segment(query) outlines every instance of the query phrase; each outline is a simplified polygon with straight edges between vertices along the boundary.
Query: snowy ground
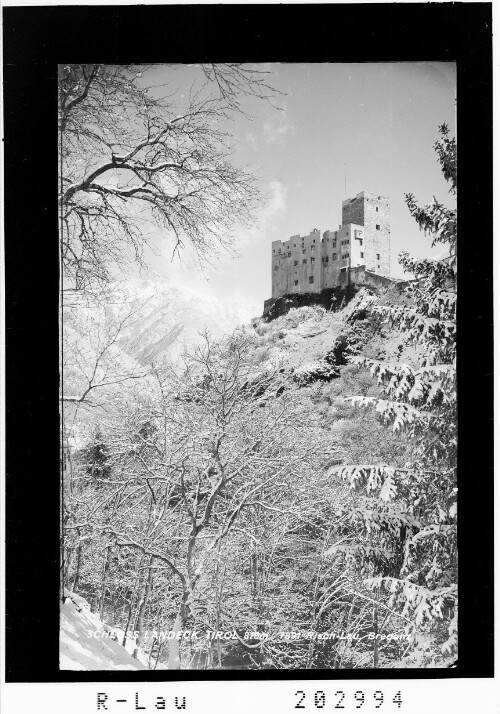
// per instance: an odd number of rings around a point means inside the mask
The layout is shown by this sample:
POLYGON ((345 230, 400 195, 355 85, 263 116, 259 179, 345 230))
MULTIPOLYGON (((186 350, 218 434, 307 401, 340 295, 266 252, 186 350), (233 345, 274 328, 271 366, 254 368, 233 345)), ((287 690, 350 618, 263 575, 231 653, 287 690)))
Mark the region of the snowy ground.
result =
MULTIPOLYGON (((349 321, 354 313, 363 311, 379 301, 377 297, 370 294, 364 287, 342 310, 337 312, 325 310, 317 305, 292 309, 286 314, 268 323, 261 320, 256 323, 254 330, 262 339, 262 351, 265 345, 264 365, 267 359, 270 363, 278 363, 288 371, 307 371, 317 366, 318 361, 322 361, 331 350, 338 336, 350 332, 349 321)), ((380 359, 406 361, 411 364, 415 358, 415 348, 407 346, 400 333, 386 326, 379 336, 370 338, 371 356, 380 359)))
POLYGON ((109 629, 101 621, 97 615, 91 613, 89 605, 86 600, 75 594, 65 590, 66 599, 61 609, 60 622, 60 670, 146 670, 146 666, 136 659, 123 647, 117 642, 109 638, 109 629))

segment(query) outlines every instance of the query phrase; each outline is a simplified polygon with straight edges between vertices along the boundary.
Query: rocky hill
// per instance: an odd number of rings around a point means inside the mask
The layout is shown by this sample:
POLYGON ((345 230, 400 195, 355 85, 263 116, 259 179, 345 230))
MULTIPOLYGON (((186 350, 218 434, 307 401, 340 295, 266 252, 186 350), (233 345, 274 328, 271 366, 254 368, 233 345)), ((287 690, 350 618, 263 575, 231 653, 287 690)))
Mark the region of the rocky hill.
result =
POLYGON ((261 361, 279 361, 284 371, 293 373, 296 381, 301 382, 325 381, 339 375, 338 368, 347 364, 349 356, 360 350, 366 355, 376 359, 407 361, 413 363, 417 355, 414 349, 406 344, 399 333, 379 324, 372 316, 370 310, 371 306, 388 301, 402 301, 406 299, 398 292, 377 294, 369 288, 363 287, 356 292, 341 310, 328 310, 318 305, 295 308, 269 322, 265 319, 254 320, 250 329, 255 335, 261 351, 261 361))

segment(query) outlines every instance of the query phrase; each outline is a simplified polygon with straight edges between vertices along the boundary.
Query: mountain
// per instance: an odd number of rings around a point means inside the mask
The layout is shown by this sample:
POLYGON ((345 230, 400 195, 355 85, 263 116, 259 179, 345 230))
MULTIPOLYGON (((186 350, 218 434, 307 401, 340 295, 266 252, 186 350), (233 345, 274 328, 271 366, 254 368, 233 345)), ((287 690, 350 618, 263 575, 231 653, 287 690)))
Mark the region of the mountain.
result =
POLYGON ((123 384, 122 376, 140 373, 159 357, 178 363, 184 351, 202 340, 203 333, 207 330, 216 340, 230 333, 239 325, 246 323, 258 310, 258 305, 233 301, 224 302, 207 294, 160 279, 114 282, 103 295, 91 300, 74 298, 65 305, 62 329, 63 338, 64 388, 65 395, 78 396, 84 393, 92 380, 94 397, 97 393, 95 385, 123 384))
POLYGON ((226 302, 185 286, 180 286, 160 279, 154 280, 132 281, 119 287, 127 294, 127 300, 140 306, 136 316, 124 330, 117 344, 128 356, 132 357, 142 366, 150 364, 153 360, 161 355, 177 361, 185 350, 200 341, 203 332, 208 331, 216 339, 231 332, 236 327, 248 321, 259 307, 248 303, 226 302))

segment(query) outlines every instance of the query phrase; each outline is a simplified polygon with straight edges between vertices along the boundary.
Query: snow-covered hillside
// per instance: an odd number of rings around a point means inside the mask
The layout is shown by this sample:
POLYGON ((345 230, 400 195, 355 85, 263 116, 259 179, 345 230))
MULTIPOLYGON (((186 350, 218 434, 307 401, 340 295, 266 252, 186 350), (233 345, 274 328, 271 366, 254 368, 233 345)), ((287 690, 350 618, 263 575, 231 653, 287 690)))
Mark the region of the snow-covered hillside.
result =
MULTIPOLYGON (((148 668, 145 664, 134 658, 126 648, 110 637, 110 628, 103 624, 97 615, 91 612, 90 607, 86 600, 77 594, 65 590, 65 601, 61 608, 60 619, 60 670, 143 670, 148 668)), ((139 657, 144 660, 144 656, 139 657)))
MULTIPOLYGON (((258 344, 262 345, 262 362, 279 362, 286 372, 296 373, 314 369, 323 362, 334 347, 338 338, 351 332, 354 326, 364 324, 359 322, 366 317, 371 305, 376 305, 381 299, 363 287, 344 308, 338 311, 328 311, 319 306, 310 306, 291 309, 288 313, 269 322, 262 319, 255 321, 252 330, 258 337, 258 344)), ((366 330, 367 343, 364 349, 372 357, 393 360, 397 358, 411 362, 415 359, 415 350, 407 345, 400 334, 388 327, 384 327, 374 333, 366 327, 360 327, 366 330)))

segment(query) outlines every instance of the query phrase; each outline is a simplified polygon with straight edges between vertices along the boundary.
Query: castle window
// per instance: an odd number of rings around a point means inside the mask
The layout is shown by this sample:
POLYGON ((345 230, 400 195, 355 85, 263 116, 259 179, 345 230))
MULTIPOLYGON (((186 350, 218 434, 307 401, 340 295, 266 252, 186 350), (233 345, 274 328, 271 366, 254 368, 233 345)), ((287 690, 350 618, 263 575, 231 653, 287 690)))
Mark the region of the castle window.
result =
POLYGON ((378 206, 377 208, 376 206, 376 212, 380 211, 379 210, 378 206))
POLYGON ((274 248, 273 251, 274 254, 276 252, 274 248))
POLYGON ((307 264, 307 259, 303 259, 302 263, 305 264, 307 264))
POLYGON ((359 240, 359 245, 362 246, 363 244, 363 239, 359 238, 361 239, 357 239, 359 240))
POLYGON ((311 252, 315 250, 315 246, 311 245, 310 249, 311 251, 311 252))
POLYGON ((329 258, 330 257, 326 256, 325 261, 327 264, 329 262, 329 258))
POLYGON ((299 283, 299 281, 297 280, 296 281, 295 279, 294 284, 296 287, 299 283))
POLYGON ((314 283, 314 276, 309 276, 309 283, 314 283))
POLYGON ((295 260, 294 262, 294 266, 298 266, 298 260, 295 260))
POLYGON ((377 260, 380 260, 380 254, 377 254, 377 260))
POLYGON ((274 270, 275 272, 278 271, 279 266, 277 265, 275 265, 274 270))
POLYGON ((337 259, 337 255, 335 252, 332 257, 332 261, 336 261, 337 259))
POLYGON ((315 259, 316 258, 312 257, 310 259, 311 264, 314 264, 315 263, 315 259))
POLYGON ((361 259, 362 258, 364 258, 364 254, 362 251, 360 254, 361 259))
POLYGON ((288 257, 291 257, 291 252, 288 252, 288 257))
POLYGON ((303 254, 306 254, 306 250, 304 248, 302 251, 303 254))
POLYGON ((378 224, 376 224, 376 230, 380 230, 380 225, 378 224))
POLYGON ((293 247, 294 247, 295 249, 296 245, 295 243, 293 247))

